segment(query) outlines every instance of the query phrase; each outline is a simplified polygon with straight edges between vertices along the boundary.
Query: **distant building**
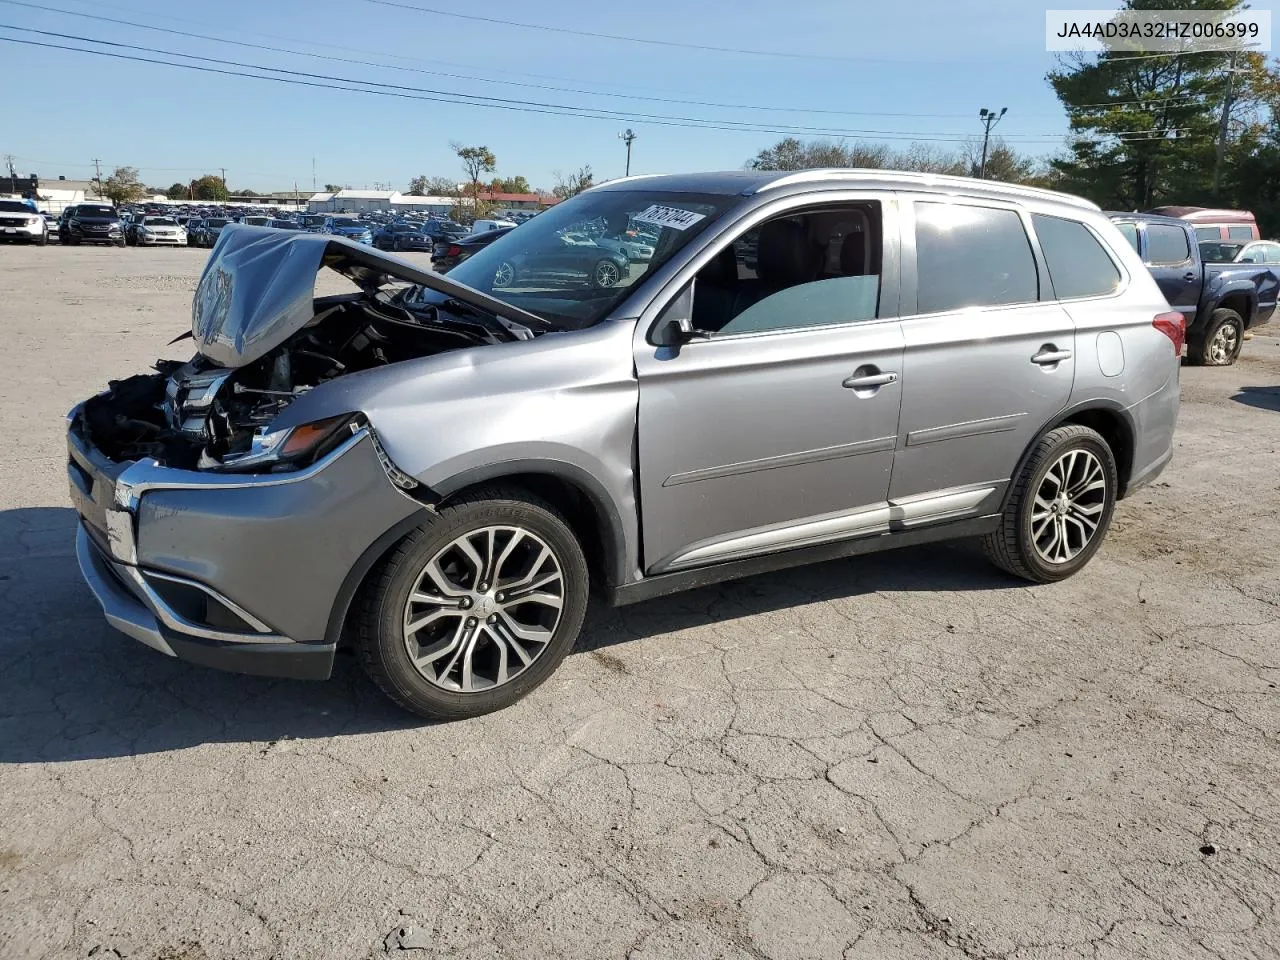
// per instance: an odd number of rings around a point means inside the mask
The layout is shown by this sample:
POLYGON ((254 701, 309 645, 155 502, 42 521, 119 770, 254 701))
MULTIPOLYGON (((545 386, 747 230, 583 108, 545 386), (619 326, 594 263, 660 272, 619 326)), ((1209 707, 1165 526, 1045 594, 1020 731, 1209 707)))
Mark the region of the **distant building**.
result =
POLYGON ((0 194, 34 200, 39 210, 59 214, 65 207, 81 202, 102 200, 94 180, 69 180, 63 176, 53 179, 41 179, 38 175, 32 174, 26 177, 0 177, 0 194))

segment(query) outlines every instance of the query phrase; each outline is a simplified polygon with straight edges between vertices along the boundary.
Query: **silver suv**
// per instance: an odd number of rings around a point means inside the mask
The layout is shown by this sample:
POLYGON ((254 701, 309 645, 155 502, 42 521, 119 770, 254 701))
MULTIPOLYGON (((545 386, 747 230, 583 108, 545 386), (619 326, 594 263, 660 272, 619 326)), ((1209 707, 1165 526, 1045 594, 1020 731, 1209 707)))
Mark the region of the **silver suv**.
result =
POLYGON ((1156 476, 1171 458, 1184 324, 1116 228, 1091 204, 1065 195, 963 179, 869 170, 633 177, 597 187, 530 220, 443 276, 338 237, 227 225, 197 286, 191 334, 197 354, 113 384, 69 413, 69 467, 82 571, 113 626, 164 653, 215 667, 288 677, 327 678, 338 645, 352 643, 371 676, 393 700, 426 717, 459 718, 507 706, 547 679, 577 639, 592 585, 614 605, 801 563, 948 538, 980 537, 996 565, 1031 582, 1054 582, 1079 570, 1099 548, 1117 500, 1156 476), (617 270, 616 243, 643 231, 653 255, 617 270), (316 298, 314 284, 322 268, 349 279, 350 293, 316 298))

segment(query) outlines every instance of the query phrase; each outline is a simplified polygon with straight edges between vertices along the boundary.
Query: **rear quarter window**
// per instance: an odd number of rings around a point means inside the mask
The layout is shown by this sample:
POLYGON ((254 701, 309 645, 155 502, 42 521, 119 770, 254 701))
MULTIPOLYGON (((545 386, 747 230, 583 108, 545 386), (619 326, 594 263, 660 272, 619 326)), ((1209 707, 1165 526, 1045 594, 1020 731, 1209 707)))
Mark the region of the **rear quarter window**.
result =
POLYGON ((1152 264, 1175 264, 1182 263, 1190 259, 1191 253, 1186 232, 1183 228, 1166 224, 1148 223, 1146 228, 1148 252, 1148 262, 1152 264))
POLYGON ((1136 224, 1129 222, 1116 223, 1117 228, 1128 243, 1135 251, 1138 251, 1138 232, 1136 224))
POLYGON ((1046 215, 1032 214, 1033 228, 1039 239, 1055 294, 1060 300, 1109 295, 1117 290, 1121 281, 1121 274, 1109 255, 1089 229, 1081 222, 1046 215))
POLYGON ((1246 226, 1228 226, 1228 237, 1232 239, 1249 240, 1254 239, 1254 231, 1252 227, 1246 226))

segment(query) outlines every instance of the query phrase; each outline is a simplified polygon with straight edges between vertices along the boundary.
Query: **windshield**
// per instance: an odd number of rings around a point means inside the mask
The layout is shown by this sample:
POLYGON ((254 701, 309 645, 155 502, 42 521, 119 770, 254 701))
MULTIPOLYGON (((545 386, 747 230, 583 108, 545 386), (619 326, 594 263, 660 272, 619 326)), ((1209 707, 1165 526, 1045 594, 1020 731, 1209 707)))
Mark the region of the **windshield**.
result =
POLYGON ((333 219, 332 223, 333 229, 365 229, 365 224, 352 219, 333 219))
POLYGON ((144 218, 143 225, 169 226, 177 226, 177 221, 170 217, 149 216, 144 218))
POLYGON ((270 222, 270 218, 263 216, 248 216, 244 218, 244 223, 251 225, 265 225, 270 222))
POLYGON ((213 218, 205 221, 206 226, 214 228, 219 228, 226 225, 229 221, 226 219, 213 218))
POLYGON ((109 217, 113 218, 117 216, 115 209, 108 206, 91 206, 81 205, 76 208, 76 215, 82 217, 109 217))
POLYGON ((300 219, 301 223, 306 226, 318 226, 323 224, 325 219, 323 216, 314 215, 308 216, 303 215, 300 219))
POLYGON ((0 200, 0 211, 7 212, 18 212, 30 214, 34 212, 31 207, 19 201, 5 200, 0 200))
POLYGON ((658 269, 712 223, 738 198, 730 196, 650 191, 599 190, 587 192, 554 207, 497 240, 451 270, 450 278, 538 315, 563 328, 574 329, 592 325, 603 319, 643 278, 658 269), (632 262, 616 246, 632 223, 652 229, 657 239, 653 256, 643 262, 632 262))

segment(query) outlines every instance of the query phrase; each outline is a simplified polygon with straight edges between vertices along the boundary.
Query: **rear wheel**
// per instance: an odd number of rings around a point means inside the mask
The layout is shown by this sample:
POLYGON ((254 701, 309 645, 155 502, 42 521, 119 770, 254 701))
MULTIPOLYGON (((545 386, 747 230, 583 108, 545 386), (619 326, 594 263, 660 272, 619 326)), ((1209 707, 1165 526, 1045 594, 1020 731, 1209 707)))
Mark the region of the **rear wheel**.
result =
POLYGON ((431 719, 459 719, 484 714, 513 704, 547 679, 574 645, 584 617, 589 583, 584 553, 566 522, 552 506, 515 488, 490 487, 441 508, 397 546, 366 593, 359 621, 358 648, 366 672, 390 698, 410 711, 431 719))
POLYGON ((1017 478, 999 529, 984 537, 984 552, 993 563, 1011 574, 1039 583, 1060 581, 1081 569, 1098 550, 1110 524, 1118 491, 1118 477, 1112 450, 1098 432, 1080 425, 1068 425, 1052 430, 1040 440, 1017 478))
POLYGON ((594 266, 592 272, 592 281, 594 286, 601 288, 607 288, 615 286, 621 278, 621 272, 617 264, 611 260, 605 259, 597 262, 594 266))
POLYGON ((1243 318, 1235 311, 1225 307, 1214 310, 1209 323, 1202 335, 1192 338, 1188 345, 1188 359, 1197 365, 1231 366, 1239 357, 1245 334, 1243 318))

